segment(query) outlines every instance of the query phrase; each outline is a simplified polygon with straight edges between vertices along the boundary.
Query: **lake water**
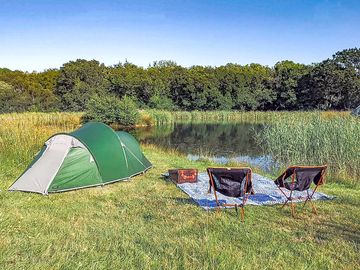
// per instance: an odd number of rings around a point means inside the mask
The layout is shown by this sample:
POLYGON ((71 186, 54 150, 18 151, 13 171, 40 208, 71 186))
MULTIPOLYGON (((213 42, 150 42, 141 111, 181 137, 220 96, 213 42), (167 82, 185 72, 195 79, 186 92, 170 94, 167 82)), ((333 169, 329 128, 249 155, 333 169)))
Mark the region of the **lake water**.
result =
POLYGON ((151 127, 140 128, 130 131, 140 142, 153 144, 166 149, 174 149, 186 155, 190 160, 197 160, 205 157, 212 159, 221 164, 231 161, 243 162, 260 168, 266 171, 271 171, 276 165, 268 154, 264 152, 260 145, 256 142, 254 134, 262 129, 263 125, 244 123, 223 123, 219 124, 191 123, 174 123, 176 124, 151 127))

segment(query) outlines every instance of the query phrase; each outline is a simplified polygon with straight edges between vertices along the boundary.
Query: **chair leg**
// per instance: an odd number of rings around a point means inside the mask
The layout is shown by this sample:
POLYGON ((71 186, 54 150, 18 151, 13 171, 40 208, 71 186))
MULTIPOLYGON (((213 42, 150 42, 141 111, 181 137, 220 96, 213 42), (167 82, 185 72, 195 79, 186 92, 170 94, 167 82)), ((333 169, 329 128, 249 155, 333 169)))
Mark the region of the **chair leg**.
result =
POLYGON ((240 210, 242 222, 244 222, 244 207, 240 205, 236 204, 235 205, 236 214, 238 215, 238 207, 240 207, 240 210))
POLYGON ((292 199, 292 189, 289 196, 287 196, 284 192, 282 193, 286 196, 286 200, 285 202, 282 206, 281 208, 284 208, 288 203, 290 200, 291 213, 292 217, 295 217, 295 205, 292 199))
POLYGON ((317 215, 317 210, 310 197, 309 201, 311 205, 313 212, 313 213, 317 215))
POLYGON ((308 200, 309 202, 310 198, 309 192, 310 191, 306 190, 307 192, 307 197, 304 203, 303 207, 305 207, 305 206, 308 200))
POLYGON ((291 212, 293 219, 295 216, 295 205, 291 199, 291 212))
POLYGON ((295 204, 292 200, 292 198, 287 198, 286 202, 280 207, 283 208, 288 204, 289 200, 290 201, 291 213, 292 217, 295 217, 295 211, 296 213, 295 208, 296 208, 295 204))
POLYGON ((285 203, 280 207, 283 208, 286 206, 289 201, 288 197, 287 200, 286 199, 285 203))
POLYGON ((305 207, 306 203, 309 202, 311 206, 312 210, 314 214, 317 214, 317 210, 315 206, 312 201, 312 195, 309 195, 308 189, 307 191, 307 197, 304 203, 303 207, 305 207))
POLYGON ((242 206, 241 208, 241 212, 242 222, 244 222, 244 207, 242 206))
POLYGON ((217 198, 216 201, 216 206, 217 204, 216 208, 215 212, 216 210, 216 215, 218 215, 220 213, 221 207, 220 203, 217 201, 217 198))
POLYGON ((303 205, 303 207, 305 207, 307 202, 309 199, 309 197, 307 197, 303 205))
POLYGON ((282 191, 280 187, 278 187, 279 189, 286 198, 286 199, 285 203, 280 207, 283 208, 288 204, 289 200, 290 201, 291 211, 292 217, 295 217, 295 204, 293 203, 292 196, 292 192, 293 192, 291 189, 290 194, 288 197, 284 191, 282 191))

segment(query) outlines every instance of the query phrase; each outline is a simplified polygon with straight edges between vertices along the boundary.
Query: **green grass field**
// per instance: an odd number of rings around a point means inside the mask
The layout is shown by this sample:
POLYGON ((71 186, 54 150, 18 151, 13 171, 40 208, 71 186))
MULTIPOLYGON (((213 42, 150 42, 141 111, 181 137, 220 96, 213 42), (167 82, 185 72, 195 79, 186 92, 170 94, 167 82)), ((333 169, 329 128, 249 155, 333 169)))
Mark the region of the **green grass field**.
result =
POLYGON ((207 161, 191 162, 177 152, 165 152, 150 145, 143 145, 145 154, 155 166, 144 175, 132 178, 130 182, 121 182, 106 186, 44 196, 37 194, 5 191, 26 167, 47 137, 56 132, 70 130, 79 125, 78 116, 71 114, 57 114, 47 117, 30 114, 0 117, 0 201, 0 269, 287 269, 359 269, 360 233, 360 188, 358 184, 335 183, 331 181, 320 190, 337 197, 334 201, 316 202, 319 214, 314 216, 309 209, 298 210, 297 218, 291 218, 290 209, 282 209, 278 206, 256 207, 247 205, 245 223, 241 222, 233 209, 218 213, 205 211, 197 206, 175 185, 160 178, 160 174, 169 168, 182 167, 194 167, 203 170, 211 164, 207 161))

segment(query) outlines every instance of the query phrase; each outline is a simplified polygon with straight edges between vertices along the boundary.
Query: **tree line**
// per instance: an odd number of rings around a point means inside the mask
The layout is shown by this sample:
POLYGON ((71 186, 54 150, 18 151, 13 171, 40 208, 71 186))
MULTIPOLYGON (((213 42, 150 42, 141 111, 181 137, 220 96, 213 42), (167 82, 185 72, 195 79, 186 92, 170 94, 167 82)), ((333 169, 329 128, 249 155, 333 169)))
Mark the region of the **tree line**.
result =
POLYGON ((126 62, 111 66, 106 66, 95 60, 90 61, 81 59, 65 63, 60 69, 52 69, 41 72, 31 72, 13 71, 6 68, 0 68, 0 113, 11 112, 36 111, 84 111, 91 102, 105 98, 120 99, 124 97, 131 98, 139 108, 153 108, 171 110, 311 110, 315 109, 326 110, 344 110, 356 107, 360 104, 360 49, 352 48, 337 52, 332 57, 321 62, 308 65, 301 64, 286 60, 277 63, 272 67, 256 64, 242 65, 230 63, 219 67, 205 66, 194 66, 187 68, 181 66, 172 61, 157 61, 145 68, 126 62))

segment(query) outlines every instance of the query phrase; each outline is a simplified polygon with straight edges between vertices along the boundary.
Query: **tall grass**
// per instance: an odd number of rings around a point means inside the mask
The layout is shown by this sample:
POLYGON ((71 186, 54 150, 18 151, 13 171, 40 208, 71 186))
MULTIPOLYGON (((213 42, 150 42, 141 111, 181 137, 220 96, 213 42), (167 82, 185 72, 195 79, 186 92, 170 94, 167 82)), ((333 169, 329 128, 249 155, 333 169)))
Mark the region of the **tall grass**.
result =
POLYGON ((149 109, 145 110, 140 110, 140 117, 138 123, 138 125, 145 126, 150 126, 167 124, 172 123, 174 122, 174 118, 172 113, 168 111, 152 109, 149 109))
POLYGON ((350 116, 350 112, 340 112, 332 111, 322 112, 318 111, 310 112, 295 111, 297 112, 281 111, 266 111, 268 112, 260 111, 250 111, 246 112, 242 111, 192 111, 188 112, 184 111, 175 111, 171 113, 173 114, 174 121, 181 122, 236 122, 259 123, 271 123, 286 120, 290 120, 294 118, 307 118, 310 116, 317 115, 323 118, 328 119, 341 117, 342 118, 346 118, 350 116))
POLYGON ((21 166, 26 166, 41 147, 46 139, 55 133, 72 130, 80 126, 82 113, 25 113, 19 114, 13 113, 11 114, 4 114, 0 115, 0 163, 3 168, 7 168, 2 172, 9 174, 20 165, 21 166))
POLYGON ((310 115, 305 118, 300 118, 295 115, 286 119, 286 120, 270 123, 256 136, 262 147, 278 161, 285 166, 292 164, 309 164, 313 165, 328 164, 331 178, 349 181, 359 180, 360 176, 360 119, 353 117, 340 117, 336 116, 326 117, 319 115, 310 115))
POLYGON ((252 121, 250 122, 262 121, 272 117, 272 113, 255 112, 227 111, 187 111, 189 112, 183 111, 176 111, 172 113, 176 121, 207 122, 225 122, 234 121, 245 122, 252 121))

